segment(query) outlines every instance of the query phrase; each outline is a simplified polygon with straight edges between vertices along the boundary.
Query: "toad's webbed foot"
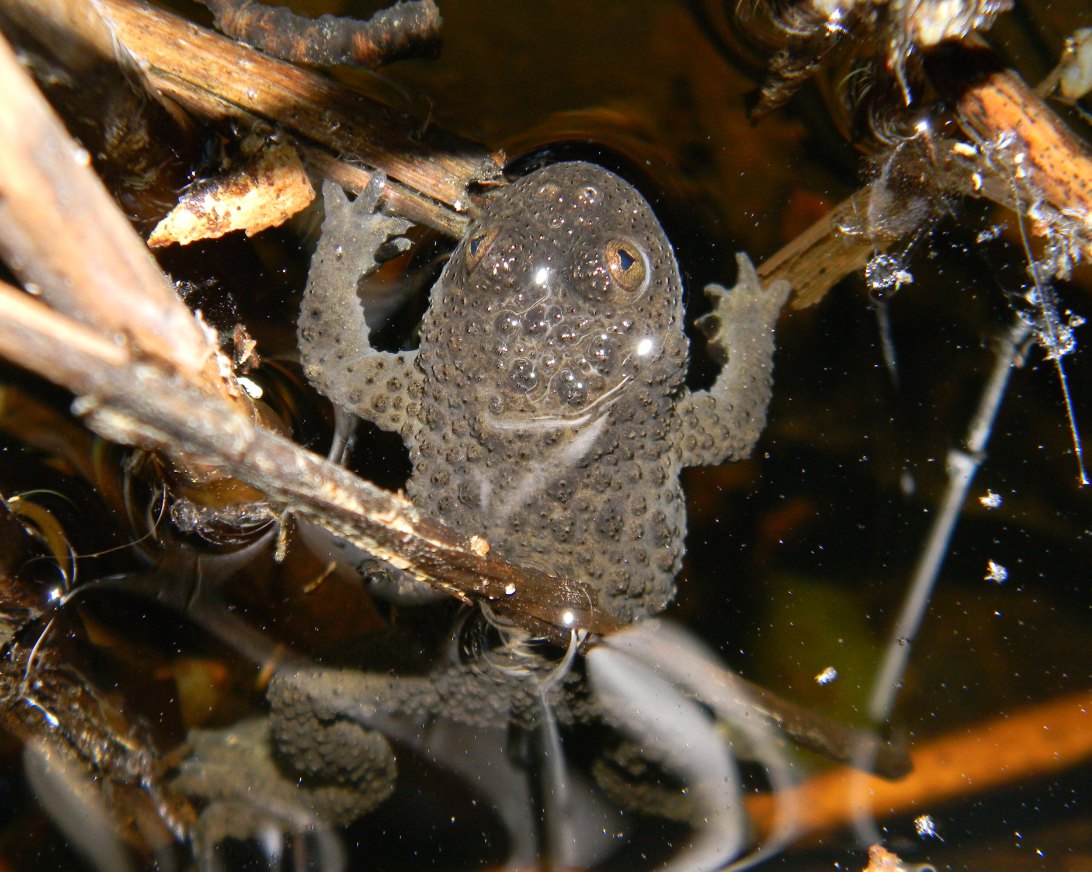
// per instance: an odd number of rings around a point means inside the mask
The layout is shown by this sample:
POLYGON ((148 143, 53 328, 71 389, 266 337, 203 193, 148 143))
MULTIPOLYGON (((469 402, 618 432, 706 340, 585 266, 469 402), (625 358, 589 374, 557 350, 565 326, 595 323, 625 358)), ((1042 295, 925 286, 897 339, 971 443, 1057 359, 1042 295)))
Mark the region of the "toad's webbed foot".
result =
MULTIPOLYGON (((276 759, 313 795, 319 815, 331 824, 342 825, 350 823, 385 800, 393 792, 397 776, 394 754, 386 738, 364 723, 364 718, 355 719, 336 709, 338 701, 343 699, 352 707, 355 703, 342 690, 356 689, 356 683, 334 690, 329 701, 319 700, 293 680, 279 680, 280 674, 271 682, 269 690, 271 741, 276 759)), ((337 670, 308 669, 303 672, 327 679, 341 675, 337 670)), ((359 673, 345 672, 346 677, 363 678, 359 673)), ((358 704, 366 708, 368 699, 365 695, 358 704)))
POLYGON ((788 282, 778 281, 764 289, 749 258, 743 253, 736 255, 740 273, 736 284, 730 291, 718 285, 707 285, 706 292, 713 302, 713 311, 697 321, 698 326, 709 338, 710 355, 723 365, 721 371, 709 390, 694 392, 683 399, 679 405, 681 459, 683 466, 713 465, 749 456, 765 425, 767 408, 771 397, 775 322, 791 290, 788 282))
POLYGON ((409 244, 399 237, 410 225, 409 221, 384 215, 376 210, 386 177, 377 172, 363 192, 351 204, 341 187, 329 181, 322 186, 326 212, 321 237, 311 264, 298 323, 298 342, 306 377, 318 390, 334 402, 385 429, 403 433, 415 426, 416 416, 409 408, 420 394, 423 378, 415 364, 416 352, 382 352, 371 347, 370 332, 358 295, 358 281, 378 268, 376 255, 382 245, 393 239, 401 250, 409 244))
MULTIPOLYGON (((285 837, 310 839, 319 857, 335 858, 342 851, 331 827, 362 815, 388 796, 390 789, 378 796, 364 797, 354 787, 336 784, 307 785, 279 764, 273 752, 268 719, 253 718, 223 729, 192 729, 187 740, 193 749, 171 781, 171 791, 201 800, 205 805, 193 830, 194 850, 204 863, 203 868, 220 868, 215 858, 224 839, 252 840, 273 854, 281 853, 285 837)), ((341 868, 335 862, 321 864, 318 868, 341 868)))

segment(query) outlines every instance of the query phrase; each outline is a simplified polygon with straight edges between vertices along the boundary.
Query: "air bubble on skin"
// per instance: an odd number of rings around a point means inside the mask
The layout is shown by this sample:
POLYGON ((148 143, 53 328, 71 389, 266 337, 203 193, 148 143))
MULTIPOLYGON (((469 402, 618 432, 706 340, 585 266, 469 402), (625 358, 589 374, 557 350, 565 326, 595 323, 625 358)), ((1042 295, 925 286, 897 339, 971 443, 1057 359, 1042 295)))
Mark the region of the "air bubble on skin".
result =
POLYGON ((587 386, 585 382, 577 377, 571 370, 563 370, 559 375, 556 388, 559 397, 563 403, 573 406, 583 406, 587 400, 587 386))
POLYGON ((588 185, 582 189, 578 195, 578 199, 581 204, 588 206, 595 206, 600 200, 600 192, 594 186, 588 185))
POLYGON ((599 372, 608 373, 612 365, 614 353, 614 348, 609 335, 604 332, 595 337, 589 347, 588 352, 590 360, 599 372))
POLYGON ((538 376, 533 364, 528 360, 520 358, 514 361, 509 371, 509 379, 514 388, 521 393, 528 393, 536 387, 538 382, 538 376))
POLYGON ((540 367, 547 372, 552 372, 559 365, 559 359, 556 354, 546 351, 539 360, 540 367))
POLYGON ((565 344, 570 344, 576 341, 578 337, 576 330, 571 326, 564 326, 558 334, 558 339, 565 344))

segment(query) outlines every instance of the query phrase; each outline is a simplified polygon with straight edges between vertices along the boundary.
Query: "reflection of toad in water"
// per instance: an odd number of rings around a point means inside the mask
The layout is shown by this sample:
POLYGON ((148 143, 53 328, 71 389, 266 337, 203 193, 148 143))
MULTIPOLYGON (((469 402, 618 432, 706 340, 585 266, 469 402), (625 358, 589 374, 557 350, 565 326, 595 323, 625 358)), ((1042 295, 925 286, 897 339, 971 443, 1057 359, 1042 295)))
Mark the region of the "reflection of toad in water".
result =
MULTIPOLYGON (((327 213, 300 318, 300 346, 308 378, 335 403, 404 437, 413 467, 406 491, 421 511, 468 535, 480 535, 504 558, 594 586, 602 608, 624 623, 660 612, 673 599, 685 531, 685 503, 678 479, 681 468, 746 457, 763 428, 771 385, 774 322, 789 292, 784 282, 763 290, 744 256, 736 289, 709 288, 715 311, 701 325, 711 338, 711 351, 725 365, 710 389, 693 393, 683 386, 688 357, 679 272, 668 240, 644 198, 616 175, 588 163, 562 163, 542 169, 493 194, 434 285, 416 351, 394 353, 372 350, 355 289, 386 235, 374 227, 385 220, 399 233, 406 224, 373 214, 379 186, 350 203, 335 185, 325 187, 327 213)), ((343 823, 378 803, 392 790, 393 756, 381 733, 415 743, 434 714, 483 727, 541 720, 544 701, 562 722, 601 714, 575 673, 559 679, 542 648, 504 628, 503 643, 467 664, 457 653, 439 657, 423 674, 407 676, 313 667, 282 669, 271 683, 272 736, 278 758, 312 790, 312 807, 321 820, 343 823)), ((390 570, 387 593, 417 598, 420 584, 390 570)))

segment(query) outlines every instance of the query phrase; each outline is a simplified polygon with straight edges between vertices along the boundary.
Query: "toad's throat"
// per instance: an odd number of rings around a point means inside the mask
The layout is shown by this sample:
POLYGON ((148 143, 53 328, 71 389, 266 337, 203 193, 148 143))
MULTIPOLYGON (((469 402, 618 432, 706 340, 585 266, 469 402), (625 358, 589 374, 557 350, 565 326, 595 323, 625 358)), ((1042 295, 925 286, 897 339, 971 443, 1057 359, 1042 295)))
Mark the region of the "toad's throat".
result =
POLYGON ((512 431, 539 432, 557 429, 574 429, 583 427, 601 416, 605 419, 606 410, 621 398, 625 390, 633 380, 633 376, 625 375, 615 386, 584 406, 566 413, 555 413, 547 415, 497 416, 490 413, 483 415, 481 421, 485 428, 497 431, 512 431))
MULTIPOLYGON (((542 494, 554 483, 582 461, 596 443, 608 423, 609 417, 605 409, 601 409, 596 416, 589 412, 580 417, 581 424, 570 422, 563 424, 572 430, 568 437, 548 449, 527 465, 522 473, 502 490, 495 490, 493 480, 484 475, 478 474, 479 506, 483 517, 489 518, 492 529, 504 529, 513 515, 522 512, 528 504, 542 494)), ((548 426, 562 426, 562 423, 552 423, 548 426)), ((537 426, 546 426, 542 421, 537 426)))

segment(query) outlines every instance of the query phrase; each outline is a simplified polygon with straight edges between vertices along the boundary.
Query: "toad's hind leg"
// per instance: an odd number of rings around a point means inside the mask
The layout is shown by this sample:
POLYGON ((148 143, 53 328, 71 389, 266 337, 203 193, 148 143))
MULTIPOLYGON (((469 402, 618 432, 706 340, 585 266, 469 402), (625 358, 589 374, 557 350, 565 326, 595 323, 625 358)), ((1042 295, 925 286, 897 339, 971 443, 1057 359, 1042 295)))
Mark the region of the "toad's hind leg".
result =
MULTIPOLYGON (((325 213, 321 237, 313 257, 298 322, 298 341, 305 374, 316 388, 335 403, 385 429, 408 435, 416 425, 415 398, 419 396, 423 377, 415 363, 416 352, 391 353, 375 350, 369 343, 370 332, 357 292, 359 279, 378 268, 376 257, 379 247, 403 233, 411 225, 406 221, 381 214, 376 208, 386 178, 377 172, 363 192, 351 204, 340 186, 328 181, 323 186, 325 213)), ((395 241, 401 248, 405 240, 395 241)))
POLYGON ((713 311, 698 321, 698 325, 709 338, 710 355, 723 366, 714 384, 707 390, 694 392, 684 397, 679 406, 679 447, 683 466, 713 465, 748 456, 765 426, 766 414, 771 394, 774 344, 774 325, 790 291, 788 283, 780 280, 763 289, 750 259, 741 253, 736 256, 740 272, 736 285, 729 291, 718 285, 710 285, 705 289, 713 304, 713 311))

